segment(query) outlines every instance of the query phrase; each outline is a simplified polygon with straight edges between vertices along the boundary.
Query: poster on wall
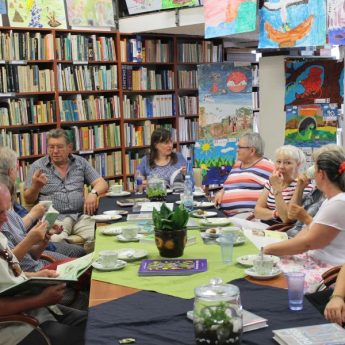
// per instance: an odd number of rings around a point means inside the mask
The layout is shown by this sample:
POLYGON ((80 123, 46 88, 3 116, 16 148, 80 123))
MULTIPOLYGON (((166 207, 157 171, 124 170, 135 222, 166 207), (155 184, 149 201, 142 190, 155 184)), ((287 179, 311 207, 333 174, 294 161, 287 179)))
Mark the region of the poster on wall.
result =
MULTIPOLYGON (((199 0, 162 0, 162 9, 166 9, 184 7, 191 7, 198 6, 199 4, 199 0)), ((220 0, 216 0, 218 1, 220 0)))
POLYGON ((345 45, 345 0, 327 0, 327 5, 328 27, 328 32, 329 44, 334 45, 345 45))
POLYGON ((213 63, 213 64, 198 65, 199 104, 199 139, 206 139, 237 138, 247 132, 251 132, 253 128, 252 97, 252 73, 251 66, 236 67, 231 63, 213 63))
POLYGON ((197 141, 195 145, 195 161, 197 166, 201 168, 203 178, 202 183, 203 185, 218 184, 224 183, 236 159, 236 155, 237 143, 236 139, 225 139, 206 139, 197 141))
POLYGON ((2 14, 6 14, 7 12, 6 1, 4 0, 0 0, 0 15, 2 14))
POLYGON ((135 14, 148 12, 153 11, 157 11, 161 9, 162 7, 161 0, 126 0, 126 3, 129 14, 135 14))
POLYGON ((314 103, 318 99, 323 99, 328 103, 336 103, 340 106, 343 101, 344 88, 343 84, 344 80, 344 64, 335 60, 323 60, 301 61, 302 60, 291 61, 285 60, 285 67, 286 88, 285 93, 285 105, 309 104, 314 103))
POLYGON ((10 26, 19 27, 46 28, 57 28, 62 29, 67 28, 66 22, 64 2, 63 0, 55 0, 49 3, 49 7, 46 0, 8 0, 8 14, 10 26))
POLYGON ((318 46, 325 45, 326 41, 326 1, 322 0, 309 0, 305 1, 297 0, 265 0, 260 3, 260 8, 259 12, 260 16, 259 48, 274 48, 318 46))
POLYGON ((70 26, 79 27, 115 27, 114 14, 112 0, 66 0, 67 11, 68 17, 68 21, 70 26))
POLYGON ((256 0, 216 0, 218 1, 210 0, 204 0, 204 7, 205 29, 205 38, 211 38, 246 32, 250 32, 256 30, 256 0))
POLYGON ((289 144, 300 147, 320 147, 327 144, 336 143, 337 139, 338 112, 338 108, 337 104, 310 104, 308 105, 287 106, 286 109, 285 144, 289 144))

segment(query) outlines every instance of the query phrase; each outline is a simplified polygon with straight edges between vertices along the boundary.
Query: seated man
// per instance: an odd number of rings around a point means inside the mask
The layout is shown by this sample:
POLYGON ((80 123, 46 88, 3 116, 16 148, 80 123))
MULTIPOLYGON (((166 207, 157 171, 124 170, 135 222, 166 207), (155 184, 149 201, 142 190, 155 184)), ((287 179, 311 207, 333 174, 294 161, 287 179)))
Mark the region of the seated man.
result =
MULTIPOLYGON (((84 344, 84 335, 87 317, 87 313, 62 306, 59 307, 52 305, 58 302, 62 298, 65 286, 64 284, 59 284, 45 289, 39 294, 31 296, 4 297, 0 297, 0 316, 5 316, 13 314, 26 313, 35 317, 39 320, 40 326, 54 344, 60 343, 65 345, 84 344)), ((29 277, 21 269, 16 258, 12 253, 8 246, 6 237, 0 231, 0 290, 21 282, 29 277)), ((1 325, 0 330, 1 343, 9 345, 13 345, 17 344, 24 345, 34 344, 36 345, 47 344, 42 341, 42 336, 29 325, 21 324, 13 324, 1 325)), ((7 221, 7 211, 11 204, 11 196, 6 186, 0 184, 0 230, 7 221)), ((30 276, 38 276, 55 277, 58 275, 53 271, 45 270, 38 273, 31 273, 30 276)))
POLYGON ((43 200, 53 200, 53 206, 60 214, 58 219, 63 227, 63 231, 61 234, 52 236, 52 241, 58 242, 68 238, 72 234, 80 236, 85 241, 94 239, 94 230, 95 222, 89 217, 95 213, 97 206, 97 199, 98 195, 107 191, 108 187, 107 183, 89 163, 84 158, 72 154, 72 144, 64 129, 53 129, 47 135, 47 147, 48 155, 34 162, 31 166, 26 180, 24 196, 27 203, 32 203, 43 200), (84 184, 92 185, 92 189, 84 201, 84 184))
POLYGON ((237 159, 229 175, 224 183, 223 189, 216 194, 215 199, 216 204, 220 204, 227 214, 232 216, 238 213, 249 212, 253 211, 254 207, 265 184, 272 173, 275 165, 270 161, 263 157, 264 149, 264 143, 258 133, 245 133, 239 140, 237 150, 237 159))

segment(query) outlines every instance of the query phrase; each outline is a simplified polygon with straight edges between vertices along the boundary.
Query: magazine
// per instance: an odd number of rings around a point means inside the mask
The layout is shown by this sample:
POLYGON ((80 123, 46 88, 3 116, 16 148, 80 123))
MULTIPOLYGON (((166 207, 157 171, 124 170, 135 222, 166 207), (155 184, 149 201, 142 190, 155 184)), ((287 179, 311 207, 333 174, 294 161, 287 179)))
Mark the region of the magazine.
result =
POLYGON ((306 344, 319 345, 336 345, 345 344, 345 330, 340 326, 334 323, 330 323, 328 324, 324 324, 292 328, 276 330, 273 330, 274 335, 273 339, 278 343, 282 345, 302 345, 306 344))
POLYGON ((159 259, 153 260, 143 259, 138 272, 139 276, 165 276, 169 275, 173 276, 182 275, 191 275, 193 274, 207 271, 207 259, 159 259))
POLYGON ((275 243, 286 240, 288 239, 288 235, 284 232, 275 231, 258 229, 244 229, 244 235, 257 247, 255 248, 261 249, 261 247, 264 247, 269 244, 275 243))

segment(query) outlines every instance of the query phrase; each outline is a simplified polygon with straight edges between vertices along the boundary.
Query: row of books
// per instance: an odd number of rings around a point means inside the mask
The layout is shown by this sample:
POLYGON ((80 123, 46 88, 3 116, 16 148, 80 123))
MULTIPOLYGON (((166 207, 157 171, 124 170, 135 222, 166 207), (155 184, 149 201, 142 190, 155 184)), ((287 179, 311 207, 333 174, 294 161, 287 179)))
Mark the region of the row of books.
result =
POLYGON ((197 119, 188 119, 181 117, 179 119, 179 140, 182 141, 195 141, 199 138, 198 137, 199 124, 197 119))
POLYGON ((77 94, 75 99, 62 99, 61 95, 59 99, 60 117, 61 121, 77 121, 92 120, 107 119, 120 118, 120 106, 119 97, 116 95, 108 97, 91 95, 86 98, 82 98, 81 94, 77 94))
POLYGON ((53 47, 54 43, 52 34, 50 33, 45 34, 40 32, 16 32, 12 30, 0 32, 0 60, 50 60, 54 59, 54 51, 53 47))
POLYGON ((170 94, 162 95, 147 96, 147 97, 140 95, 129 96, 125 95, 123 101, 123 108, 124 118, 128 119, 132 118, 145 118, 160 117, 175 116, 174 95, 170 94))
POLYGON ((142 159, 142 153, 136 152, 130 152, 125 155, 125 164, 126 172, 129 174, 135 174, 136 171, 142 159))
POLYGON ((6 146, 17 152, 19 156, 41 155, 46 153, 46 132, 41 132, 39 133, 32 131, 28 133, 19 133, 6 132, 3 128, 0 133, 0 146, 6 146))
POLYGON ((181 43, 178 44, 178 61, 182 63, 202 63, 219 62, 223 62, 223 47, 221 43, 217 44, 211 41, 201 41, 203 42, 181 43))
POLYGON ((174 87, 174 72, 170 70, 160 70, 148 69, 144 67, 140 67, 139 69, 136 69, 132 66, 126 65, 128 66, 122 66, 122 88, 126 90, 172 90, 174 87))
POLYGON ((186 116, 197 115, 198 113, 198 97, 196 96, 181 96, 177 99, 179 99, 179 115, 182 116, 186 116))
POLYGON ((197 72, 196 70, 186 71, 188 70, 184 70, 182 71, 178 71, 178 84, 179 88, 198 88, 198 81, 197 72))
POLYGON ((40 100, 36 100, 32 98, 21 98, 17 99, 7 99, 0 102, 0 126, 20 125, 35 124, 56 122, 56 104, 54 100, 46 101, 40 100))
POLYGON ((99 125, 98 126, 82 127, 73 126, 67 129, 66 130, 76 151, 88 151, 96 149, 112 147, 116 147, 121 145, 120 126, 113 123, 109 124, 99 125))
POLYGON ((116 56, 115 43, 113 37, 107 37, 92 35, 81 35, 69 33, 64 36, 58 37, 56 39, 56 56, 58 60, 87 61, 116 61, 116 56))
POLYGON ((109 153, 98 153, 93 155, 89 155, 85 156, 89 163, 98 171, 101 176, 105 177, 117 175, 122 175, 122 158, 121 151, 116 151, 109 153))
POLYGON ((21 92, 53 92, 55 88, 54 80, 54 71, 49 69, 41 69, 36 65, 19 65, 7 64, 0 67, 0 93, 21 92))
POLYGON ((105 66, 91 66, 87 65, 79 66, 62 66, 60 63, 58 66, 58 86, 60 91, 87 91, 108 90, 112 90, 117 89, 117 82, 118 78, 117 73, 117 65, 105 66))
POLYGON ((121 62, 142 62, 165 63, 170 63, 173 61, 172 50, 172 41, 165 42, 159 39, 142 39, 140 35, 137 35, 136 38, 129 39, 125 38, 120 40, 121 62))

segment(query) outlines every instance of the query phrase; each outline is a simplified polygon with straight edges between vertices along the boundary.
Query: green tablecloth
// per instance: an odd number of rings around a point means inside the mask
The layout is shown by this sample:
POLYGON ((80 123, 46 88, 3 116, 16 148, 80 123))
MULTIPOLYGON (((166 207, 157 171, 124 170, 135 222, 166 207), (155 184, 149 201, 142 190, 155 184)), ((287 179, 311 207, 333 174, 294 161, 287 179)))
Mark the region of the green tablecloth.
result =
MULTIPOLYGON (((194 295, 194 288, 198 286, 208 284, 210 278, 219 277, 225 282, 245 276, 244 267, 235 262, 236 257, 248 254, 258 253, 258 251, 253 244, 249 241, 242 245, 234 247, 234 263, 228 265, 224 265, 221 260, 220 246, 216 244, 204 245, 199 230, 188 230, 189 236, 196 236, 198 243, 190 245, 185 248, 183 258, 206 258, 208 262, 208 271, 188 276, 156 276, 142 277, 138 276, 138 270, 140 265, 140 261, 130 262, 123 270, 108 272, 101 272, 94 269, 92 273, 92 279, 144 290, 148 290, 183 298, 192 298, 194 295)), ((116 237, 102 235, 98 227, 96 234, 96 245, 95 249, 96 253, 102 250, 125 248, 139 248, 146 249, 149 253, 148 258, 153 259, 160 258, 158 251, 155 244, 147 243, 121 243, 117 241, 116 237)))

